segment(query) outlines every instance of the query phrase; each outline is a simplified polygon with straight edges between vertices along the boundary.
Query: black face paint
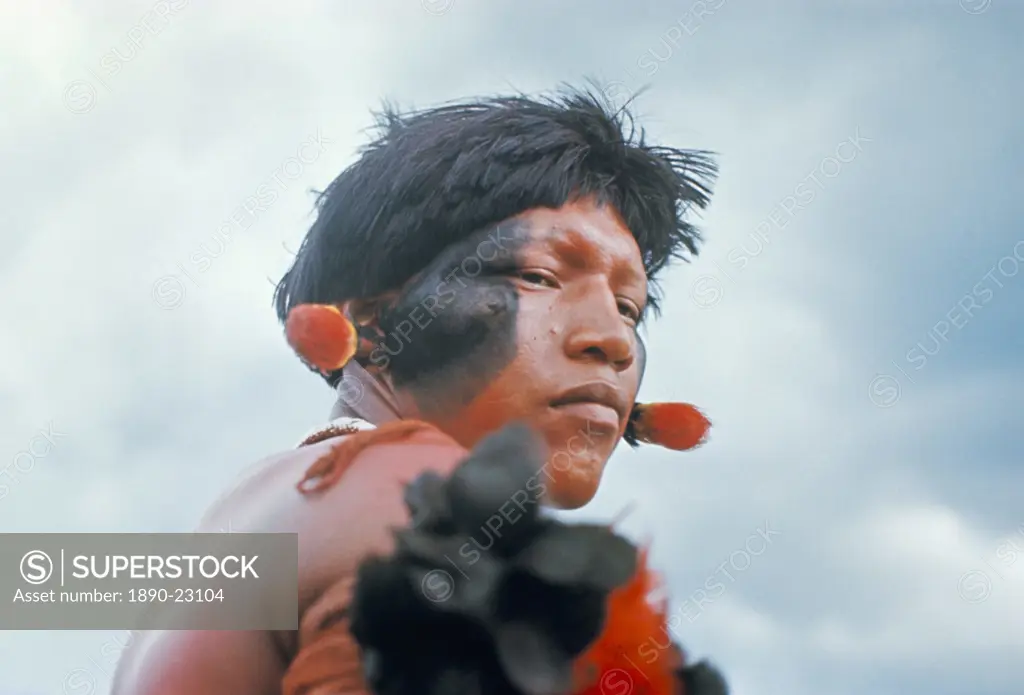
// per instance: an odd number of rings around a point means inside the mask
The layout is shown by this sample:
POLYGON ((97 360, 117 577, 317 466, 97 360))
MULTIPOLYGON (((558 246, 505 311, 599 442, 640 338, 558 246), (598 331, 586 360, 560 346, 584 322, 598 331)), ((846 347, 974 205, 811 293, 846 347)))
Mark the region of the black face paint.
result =
POLYGON ((466 404, 491 380, 514 359, 518 348, 516 334, 518 294, 508 274, 518 267, 516 251, 529 241, 529 227, 516 220, 484 230, 447 249, 409 284, 395 302, 379 318, 385 337, 370 354, 370 362, 382 368, 387 368, 395 385, 409 390, 423 411, 428 412, 466 404))

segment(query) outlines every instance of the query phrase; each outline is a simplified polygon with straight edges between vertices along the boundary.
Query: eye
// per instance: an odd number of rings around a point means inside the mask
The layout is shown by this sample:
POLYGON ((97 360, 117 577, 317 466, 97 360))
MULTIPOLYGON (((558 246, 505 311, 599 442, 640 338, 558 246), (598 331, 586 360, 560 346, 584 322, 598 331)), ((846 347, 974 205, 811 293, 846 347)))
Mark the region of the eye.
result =
POLYGON ((619 300, 619 310, 622 315, 630 319, 630 320, 634 325, 639 323, 641 318, 641 312, 637 306, 632 301, 626 300, 619 300))
POLYGON ((516 272, 517 277, 528 284, 557 288, 558 284, 557 280, 554 275, 547 271, 538 269, 521 270, 516 272))

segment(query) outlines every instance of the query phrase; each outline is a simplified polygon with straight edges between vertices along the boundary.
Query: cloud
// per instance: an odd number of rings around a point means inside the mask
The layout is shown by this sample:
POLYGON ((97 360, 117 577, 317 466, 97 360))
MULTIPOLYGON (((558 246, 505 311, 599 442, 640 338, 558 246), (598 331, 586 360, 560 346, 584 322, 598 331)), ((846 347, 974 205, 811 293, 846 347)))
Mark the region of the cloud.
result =
MULTIPOLYGON (((322 2, 252 11, 169 0, 159 31, 149 31, 158 3, 79 7, 65 3, 2 7, 0 23, 11 27, 0 55, 11 67, 0 137, 5 199, 0 285, 5 310, 0 342, 0 465, 21 464, 0 503, 3 532, 187 530, 244 466, 284 448, 327 415, 333 396, 289 354, 270 308, 271 287, 310 222, 311 188, 322 188, 351 160, 381 96, 418 106, 478 93, 541 89, 594 74, 632 91, 650 83, 636 105, 652 138, 721 152, 722 173, 714 204, 702 221, 708 240, 700 259, 668 274, 666 313, 650 330, 645 399, 685 399, 705 407, 716 425, 708 446, 681 456, 653 449, 617 451, 597 501, 577 516, 607 518, 636 501, 623 529, 638 539, 653 537, 653 559, 664 573, 684 645, 721 663, 739 693, 965 692, 1007 695, 1019 681, 1024 550, 1019 502, 1022 275, 1011 276, 984 309, 952 329, 918 372, 906 353, 930 337, 966 293, 1021 240, 1017 148, 1024 140, 1014 88, 1021 69, 1010 9, 997 3, 973 15, 955 3, 911 13, 876 4, 859 14, 806 2, 771 11, 728 0, 693 26, 697 5, 597 3, 586 11, 536 2, 500 7, 468 3, 388 3, 353 10, 322 2), (801 208, 785 202, 842 142, 859 132, 871 140, 801 208), (282 168, 317 131, 332 142, 290 179, 282 168), (881 373, 899 379, 899 399, 883 409, 872 401, 871 383, 881 373), (154 303, 154 282, 173 273, 185 294, 173 309, 154 303), (720 294, 713 306, 699 306, 693 283, 713 276, 720 294), (233 222, 265 185, 277 186, 274 203, 233 222), (748 542, 767 521, 779 534, 756 556, 748 542), (63 434, 43 456, 39 436, 50 424, 63 434), (84 109, 86 91, 67 92, 78 80, 92 84, 94 104, 84 109), (645 55, 658 62, 649 76, 639 62, 645 55)), ((107 692, 112 633, 4 633, 5 687, 18 692, 107 692)))

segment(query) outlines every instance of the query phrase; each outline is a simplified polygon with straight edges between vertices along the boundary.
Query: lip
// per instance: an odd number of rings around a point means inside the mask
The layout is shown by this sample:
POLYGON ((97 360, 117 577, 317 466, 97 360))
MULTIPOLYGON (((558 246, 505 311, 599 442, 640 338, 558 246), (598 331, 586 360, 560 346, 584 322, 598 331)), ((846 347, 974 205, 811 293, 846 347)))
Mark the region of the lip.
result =
POLYGON ((609 383, 601 381, 583 384, 567 390, 551 401, 551 408, 579 410, 582 414, 586 411, 596 415, 593 419, 606 419, 608 409, 614 412, 617 421, 622 422, 627 418, 631 405, 621 391, 609 383), (598 415, 602 410, 606 411, 604 416, 598 415))

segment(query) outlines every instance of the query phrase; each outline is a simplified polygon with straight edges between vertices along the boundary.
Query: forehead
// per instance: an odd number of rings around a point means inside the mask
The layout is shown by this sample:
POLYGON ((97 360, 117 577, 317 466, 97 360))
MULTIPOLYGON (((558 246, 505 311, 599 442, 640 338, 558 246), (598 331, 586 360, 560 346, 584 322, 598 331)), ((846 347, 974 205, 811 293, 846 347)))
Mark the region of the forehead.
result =
POLYGON ((569 264, 583 268, 606 270, 619 276, 621 280, 646 284, 646 276, 639 248, 634 237, 614 208, 588 199, 569 203, 558 209, 538 208, 523 213, 516 218, 530 231, 522 250, 548 250, 554 252, 569 264))

